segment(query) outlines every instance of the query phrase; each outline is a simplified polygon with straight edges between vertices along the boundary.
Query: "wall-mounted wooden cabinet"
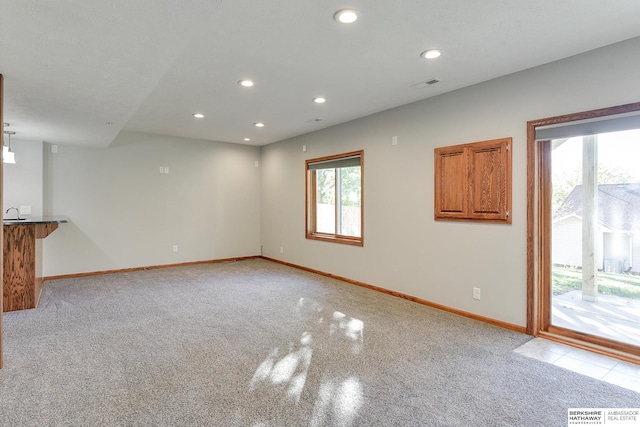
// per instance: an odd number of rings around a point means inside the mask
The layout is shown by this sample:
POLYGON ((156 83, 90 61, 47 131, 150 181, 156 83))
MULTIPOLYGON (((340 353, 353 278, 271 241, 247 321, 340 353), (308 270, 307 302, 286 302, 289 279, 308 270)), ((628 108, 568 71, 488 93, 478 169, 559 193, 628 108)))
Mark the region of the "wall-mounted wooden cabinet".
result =
POLYGON ((511 193, 512 189, 511 176, 512 154, 511 156, 512 138, 503 138, 494 140, 437 148, 435 150, 435 220, 442 220, 511 223, 511 193))

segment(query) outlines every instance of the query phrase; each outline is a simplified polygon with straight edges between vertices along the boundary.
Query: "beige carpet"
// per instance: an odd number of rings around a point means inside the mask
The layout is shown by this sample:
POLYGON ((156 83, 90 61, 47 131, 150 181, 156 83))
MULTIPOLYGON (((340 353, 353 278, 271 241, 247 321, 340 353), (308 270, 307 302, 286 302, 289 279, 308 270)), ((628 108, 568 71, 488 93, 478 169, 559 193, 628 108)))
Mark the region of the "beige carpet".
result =
POLYGON ((5 368, 0 371, 0 426, 395 426, 566 426, 568 407, 638 407, 640 395, 512 352, 531 337, 260 259, 51 281, 46 286, 40 309, 5 314, 5 368))

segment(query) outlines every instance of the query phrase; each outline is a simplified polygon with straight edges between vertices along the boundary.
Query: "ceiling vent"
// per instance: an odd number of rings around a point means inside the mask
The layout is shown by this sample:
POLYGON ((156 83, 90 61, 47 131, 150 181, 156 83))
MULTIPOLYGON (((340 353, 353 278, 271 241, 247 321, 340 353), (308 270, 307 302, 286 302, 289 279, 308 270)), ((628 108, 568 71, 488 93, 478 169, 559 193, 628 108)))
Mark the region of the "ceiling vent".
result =
POLYGON ((436 78, 433 78, 428 80, 414 84, 412 87, 420 89, 437 83, 440 81, 436 78))

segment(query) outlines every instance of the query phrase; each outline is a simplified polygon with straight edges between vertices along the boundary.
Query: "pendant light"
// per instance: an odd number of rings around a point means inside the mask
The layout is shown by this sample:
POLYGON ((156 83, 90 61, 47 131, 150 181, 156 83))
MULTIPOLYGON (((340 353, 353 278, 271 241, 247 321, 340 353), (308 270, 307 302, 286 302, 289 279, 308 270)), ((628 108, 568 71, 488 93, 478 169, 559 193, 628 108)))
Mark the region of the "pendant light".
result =
POLYGON ((7 135, 8 141, 8 145, 4 145, 4 142, 3 145, 3 153, 2 155, 3 159, 3 163, 15 164, 16 163, 15 158, 15 154, 11 149, 11 135, 15 135, 15 131, 3 131, 4 134, 7 135))

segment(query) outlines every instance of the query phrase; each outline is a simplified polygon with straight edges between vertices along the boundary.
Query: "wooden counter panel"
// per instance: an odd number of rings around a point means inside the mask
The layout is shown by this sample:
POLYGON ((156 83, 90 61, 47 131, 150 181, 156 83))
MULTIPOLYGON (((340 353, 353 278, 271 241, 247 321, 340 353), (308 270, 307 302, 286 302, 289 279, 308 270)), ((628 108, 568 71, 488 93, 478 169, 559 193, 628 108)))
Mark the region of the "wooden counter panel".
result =
POLYGON ((29 308, 35 308, 35 265, 36 261, 35 246, 35 225, 15 225, 3 227, 3 249, 4 253, 3 268, 3 308, 5 312, 29 308))
POLYGON ((41 295, 44 287, 43 270, 43 240, 37 237, 38 229, 36 228, 35 255, 35 266, 34 307, 38 308, 41 295))
POLYGON ((45 238, 59 227, 57 223, 46 223, 44 224, 36 224, 36 231, 35 238, 38 239, 43 239, 45 238))

